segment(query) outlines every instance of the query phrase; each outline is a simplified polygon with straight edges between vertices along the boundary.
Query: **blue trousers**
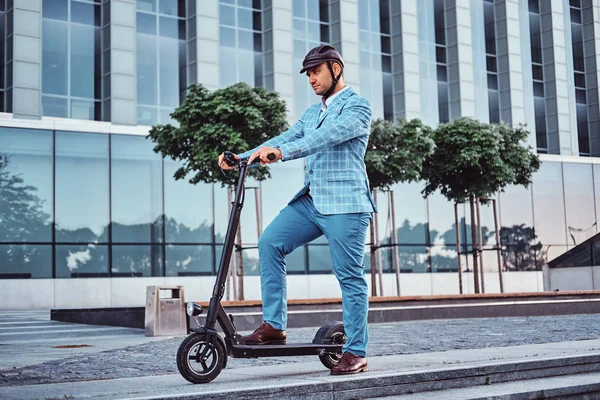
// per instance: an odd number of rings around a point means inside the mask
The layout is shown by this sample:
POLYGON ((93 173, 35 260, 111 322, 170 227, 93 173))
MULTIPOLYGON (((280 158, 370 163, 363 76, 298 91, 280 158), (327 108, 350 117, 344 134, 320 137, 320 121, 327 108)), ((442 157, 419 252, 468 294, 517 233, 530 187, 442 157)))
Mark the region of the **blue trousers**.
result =
POLYGON ((338 280, 342 293, 343 322, 348 340, 342 349, 358 356, 365 357, 368 340, 367 318, 368 314, 368 289, 364 274, 363 263, 366 233, 370 218, 370 213, 335 214, 329 215, 320 214, 315 208, 311 197, 307 194, 285 207, 264 231, 260 237, 258 242, 263 310, 263 320, 277 329, 285 330, 287 325, 286 255, 298 247, 324 235, 328 240, 333 263, 333 271, 338 280))

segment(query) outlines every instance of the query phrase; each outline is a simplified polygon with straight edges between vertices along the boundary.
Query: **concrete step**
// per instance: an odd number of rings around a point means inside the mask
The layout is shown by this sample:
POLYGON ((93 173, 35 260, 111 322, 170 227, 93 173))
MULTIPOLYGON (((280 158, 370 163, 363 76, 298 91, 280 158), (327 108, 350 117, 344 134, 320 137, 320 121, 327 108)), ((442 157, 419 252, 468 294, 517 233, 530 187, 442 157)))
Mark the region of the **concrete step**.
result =
POLYGON ((434 391, 405 395, 396 395, 372 398, 372 400, 499 400, 560 399, 581 400, 593 400, 600 399, 600 373, 582 374, 523 380, 456 389, 434 391))
MULTIPOLYGON (((333 376, 317 361, 293 363, 264 359, 262 364, 246 367, 226 368, 214 381, 203 385, 190 385, 178 374, 66 383, 2 387, 3 399, 61 398, 66 397, 122 400, 144 399, 148 400, 187 399, 265 399, 340 400, 395 397, 410 399, 500 399, 577 398, 598 399, 600 376, 600 340, 505 347, 374 357, 369 359, 370 372, 351 376, 333 376), (449 393, 457 393, 456 397, 449 393)), ((228 363, 235 363, 237 359, 230 359, 228 363)))

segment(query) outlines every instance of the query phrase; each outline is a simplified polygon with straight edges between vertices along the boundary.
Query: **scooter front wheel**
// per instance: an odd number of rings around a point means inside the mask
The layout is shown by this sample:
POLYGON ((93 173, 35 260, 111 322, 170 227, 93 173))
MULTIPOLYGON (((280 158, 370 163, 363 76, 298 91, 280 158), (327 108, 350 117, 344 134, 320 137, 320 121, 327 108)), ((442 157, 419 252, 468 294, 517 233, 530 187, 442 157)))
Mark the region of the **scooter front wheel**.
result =
POLYGON ((207 383, 211 381, 217 377, 225 366, 227 356, 223 341, 218 335, 214 335, 210 341, 207 340, 207 334, 195 333, 187 337, 181 344, 177 353, 177 366, 180 373, 185 379, 194 384, 207 383))

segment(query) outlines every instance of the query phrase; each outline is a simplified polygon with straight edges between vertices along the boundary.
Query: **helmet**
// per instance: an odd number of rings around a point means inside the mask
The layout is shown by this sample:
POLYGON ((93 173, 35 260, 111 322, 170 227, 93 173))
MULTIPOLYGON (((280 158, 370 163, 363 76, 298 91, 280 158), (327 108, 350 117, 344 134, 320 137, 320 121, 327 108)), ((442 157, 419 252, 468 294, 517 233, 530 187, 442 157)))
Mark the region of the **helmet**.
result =
POLYGON ((319 65, 327 61, 331 61, 339 63, 342 68, 344 67, 344 63, 342 58, 338 51, 332 46, 328 45, 320 45, 310 50, 305 57, 303 61, 303 67, 300 72, 301 74, 309 69, 319 65))

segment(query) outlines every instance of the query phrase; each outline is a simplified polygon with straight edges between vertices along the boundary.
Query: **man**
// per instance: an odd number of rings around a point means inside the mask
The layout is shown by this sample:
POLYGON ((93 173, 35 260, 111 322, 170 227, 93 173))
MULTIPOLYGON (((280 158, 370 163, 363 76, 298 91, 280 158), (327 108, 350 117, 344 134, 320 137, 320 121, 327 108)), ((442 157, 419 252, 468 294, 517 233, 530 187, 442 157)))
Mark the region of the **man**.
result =
MULTIPOLYGON (((342 75, 344 64, 342 57, 331 45, 321 45, 309 51, 304 60, 301 73, 306 72, 310 84, 317 95, 322 96, 322 102, 309 107, 296 124, 278 136, 267 141, 261 146, 235 157, 248 159, 249 164, 257 157, 262 165, 306 157, 305 185, 264 231, 258 241, 264 324, 244 339, 246 344, 284 344, 286 340, 287 306, 285 256, 298 247, 324 235, 328 238, 333 264, 333 270, 339 282, 342 293, 343 320, 347 338, 340 361, 330 372, 334 375, 351 374, 367 371, 366 348, 368 340, 367 316, 368 312, 368 290, 364 275, 363 261, 365 237, 371 214, 376 209, 370 193, 364 158, 370 130, 371 116, 370 103, 344 84, 342 75), (267 158, 270 152, 276 156, 272 161, 267 158)), ((223 154, 218 161, 223 168, 230 169, 223 161, 223 154)))

